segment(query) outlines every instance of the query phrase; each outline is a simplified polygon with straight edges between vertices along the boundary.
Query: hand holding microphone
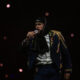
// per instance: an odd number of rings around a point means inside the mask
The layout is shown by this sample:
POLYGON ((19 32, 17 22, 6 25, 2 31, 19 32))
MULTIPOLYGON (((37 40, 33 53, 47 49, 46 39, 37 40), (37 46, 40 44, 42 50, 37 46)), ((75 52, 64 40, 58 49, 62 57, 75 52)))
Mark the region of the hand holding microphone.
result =
POLYGON ((31 31, 27 33, 27 38, 34 38, 34 37, 38 32, 38 30, 33 30, 35 31, 31 31))

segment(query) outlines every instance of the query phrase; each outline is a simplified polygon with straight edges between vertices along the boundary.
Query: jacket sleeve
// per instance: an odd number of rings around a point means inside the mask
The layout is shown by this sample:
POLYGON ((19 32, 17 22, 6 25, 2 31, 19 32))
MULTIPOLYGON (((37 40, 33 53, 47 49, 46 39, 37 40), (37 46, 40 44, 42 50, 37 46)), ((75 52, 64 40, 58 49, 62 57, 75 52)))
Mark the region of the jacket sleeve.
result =
POLYGON ((65 40, 62 34, 60 32, 60 46, 62 57, 64 70, 65 73, 72 73, 72 65, 71 56, 65 42, 65 40))
POLYGON ((20 44, 20 53, 27 56, 27 54, 29 50, 29 47, 30 41, 27 37, 27 39, 24 39, 20 44))

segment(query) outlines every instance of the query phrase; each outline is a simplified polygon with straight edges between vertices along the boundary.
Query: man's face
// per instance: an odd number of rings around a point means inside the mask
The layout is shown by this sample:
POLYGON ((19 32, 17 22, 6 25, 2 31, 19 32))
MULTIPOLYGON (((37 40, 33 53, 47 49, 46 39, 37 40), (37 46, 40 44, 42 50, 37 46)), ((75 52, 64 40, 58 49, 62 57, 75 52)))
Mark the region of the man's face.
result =
POLYGON ((35 28, 40 31, 44 29, 44 23, 38 22, 35 23, 35 28))

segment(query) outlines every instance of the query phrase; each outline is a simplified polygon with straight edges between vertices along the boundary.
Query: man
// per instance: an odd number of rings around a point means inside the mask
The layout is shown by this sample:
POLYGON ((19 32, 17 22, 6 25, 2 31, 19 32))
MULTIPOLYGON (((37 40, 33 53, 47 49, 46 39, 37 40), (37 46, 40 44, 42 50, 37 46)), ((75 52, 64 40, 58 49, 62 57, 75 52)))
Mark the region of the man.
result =
POLYGON ((29 31, 27 34, 26 40, 25 38, 22 42, 22 46, 23 50, 26 55, 27 61, 27 65, 28 71, 27 69, 28 73, 31 73, 29 74, 34 75, 33 78, 33 80, 62 80, 63 77, 66 80, 70 80, 70 76, 72 71, 71 60, 71 58, 66 45, 65 42, 64 38, 61 33, 61 32, 54 30, 47 30, 46 27, 46 22, 45 18, 41 17, 37 19, 36 18, 35 25, 35 30, 33 31, 29 31), (64 77, 62 75, 63 73, 64 77))

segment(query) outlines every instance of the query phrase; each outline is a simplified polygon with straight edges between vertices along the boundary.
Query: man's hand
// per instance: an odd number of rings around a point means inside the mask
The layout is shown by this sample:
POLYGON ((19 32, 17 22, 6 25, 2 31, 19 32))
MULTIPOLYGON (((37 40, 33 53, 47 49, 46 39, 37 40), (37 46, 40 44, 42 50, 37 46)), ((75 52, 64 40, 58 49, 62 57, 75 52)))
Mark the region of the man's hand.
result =
POLYGON ((65 73, 64 76, 64 80, 70 80, 70 73, 65 73))
POLYGON ((27 33, 27 37, 30 38, 34 38, 35 32, 33 31, 31 31, 27 33))

